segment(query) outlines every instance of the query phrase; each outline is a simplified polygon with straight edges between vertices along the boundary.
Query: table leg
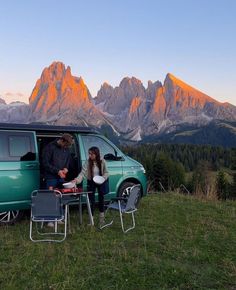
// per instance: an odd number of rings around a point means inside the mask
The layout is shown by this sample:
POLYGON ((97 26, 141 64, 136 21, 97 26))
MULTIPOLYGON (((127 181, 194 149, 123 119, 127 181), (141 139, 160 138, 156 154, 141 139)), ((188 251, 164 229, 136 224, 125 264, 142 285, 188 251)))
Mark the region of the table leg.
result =
POLYGON ((71 233, 70 218, 69 209, 69 205, 67 205, 69 204, 65 205, 65 221, 64 219, 65 225, 65 238, 67 234, 67 221, 68 223, 69 229, 69 233, 71 233))
POLYGON ((89 216, 90 222, 91 225, 94 226, 94 222, 91 210, 89 198, 88 193, 86 193, 86 200, 88 212, 89 216))
POLYGON ((79 222, 81 226, 82 223, 82 197, 80 194, 79 199, 79 222))
POLYGON ((71 233, 71 230, 70 217, 69 204, 66 204, 65 207, 65 217, 67 217, 65 220, 66 225, 65 226, 66 230, 67 228, 67 223, 68 225, 69 233, 71 233))

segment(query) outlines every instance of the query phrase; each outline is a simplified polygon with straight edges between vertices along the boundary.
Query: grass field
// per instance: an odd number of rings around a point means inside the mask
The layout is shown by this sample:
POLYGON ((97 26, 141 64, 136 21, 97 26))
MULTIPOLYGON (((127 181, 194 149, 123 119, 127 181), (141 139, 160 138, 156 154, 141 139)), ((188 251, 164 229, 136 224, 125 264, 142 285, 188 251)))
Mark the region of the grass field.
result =
POLYGON ((113 226, 102 231, 86 225, 86 211, 84 211, 85 223, 81 228, 76 223, 76 212, 72 212, 72 232, 62 244, 48 243, 34 243, 29 240, 29 221, 27 217, 15 226, 0 227, 0 289, 4 290, 11 289, 43 289, 132 289, 136 290, 147 289, 236 289, 236 202, 226 202, 204 201, 186 196, 167 193, 169 194, 152 194, 142 199, 136 217, 136 229, 124 235, 119 227, 118 219, 113 226))

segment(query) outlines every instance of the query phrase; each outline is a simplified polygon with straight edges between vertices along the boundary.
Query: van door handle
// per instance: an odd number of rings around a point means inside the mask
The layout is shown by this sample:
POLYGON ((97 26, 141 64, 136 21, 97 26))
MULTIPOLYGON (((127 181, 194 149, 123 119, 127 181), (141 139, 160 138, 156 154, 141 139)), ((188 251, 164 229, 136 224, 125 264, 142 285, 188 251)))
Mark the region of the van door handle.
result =
POLYGON ((28 168, 33 168, 37 166, 34 164, 26 164, 25 166, 28 168))

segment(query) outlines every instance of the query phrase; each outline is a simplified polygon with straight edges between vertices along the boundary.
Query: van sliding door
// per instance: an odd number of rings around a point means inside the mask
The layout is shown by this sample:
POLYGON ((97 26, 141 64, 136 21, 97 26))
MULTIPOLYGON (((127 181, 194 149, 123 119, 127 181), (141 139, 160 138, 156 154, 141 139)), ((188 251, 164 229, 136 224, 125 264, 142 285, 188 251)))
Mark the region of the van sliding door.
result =
POLYGON ((0 131, 0 203, 0 211, 19 209, 23 209, 29 207, 30 196, 32 191, 39 188, 39 169, 38 152, 36 146, 35 132, 4 131, 0 131))

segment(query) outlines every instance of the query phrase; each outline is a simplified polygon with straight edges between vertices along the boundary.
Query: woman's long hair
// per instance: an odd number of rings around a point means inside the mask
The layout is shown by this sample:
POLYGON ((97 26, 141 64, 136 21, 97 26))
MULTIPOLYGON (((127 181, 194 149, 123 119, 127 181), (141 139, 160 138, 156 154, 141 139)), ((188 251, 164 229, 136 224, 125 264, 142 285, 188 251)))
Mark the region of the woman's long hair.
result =
MULTIPOLYGON (((90 148, 89 149, 88 151, 94 154, 95 154, 96 158, 95 160, 99 169, 99 174, 102 175, 101 164, 101 160, 99 148, 95 146, 94 146, 90 148)), ((89 166, 88 171, 89 169, 89 174, 91 177, 92 180, 93 176, 93 162, 89 157, 88 162, 89 166)))

